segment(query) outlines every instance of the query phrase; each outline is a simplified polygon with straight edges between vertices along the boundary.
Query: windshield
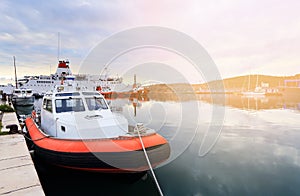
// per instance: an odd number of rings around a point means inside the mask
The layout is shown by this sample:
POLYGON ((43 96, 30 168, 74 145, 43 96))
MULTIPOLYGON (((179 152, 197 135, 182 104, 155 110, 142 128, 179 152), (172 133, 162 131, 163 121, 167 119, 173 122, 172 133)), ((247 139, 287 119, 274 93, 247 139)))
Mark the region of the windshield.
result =
POLYGON ((100 97, 94 97, 90 98, 86 98, 87 105, 89 110, 95 110, 104 109, 108 109, 108 107, 104 99, 100 97))
POLYGON ((69 112, 73 111, 76 112, 84 111, 84 107, 83 102, 81 98, 73 98, 71 99, 56 99, 55 101, 56 113, 69 112))

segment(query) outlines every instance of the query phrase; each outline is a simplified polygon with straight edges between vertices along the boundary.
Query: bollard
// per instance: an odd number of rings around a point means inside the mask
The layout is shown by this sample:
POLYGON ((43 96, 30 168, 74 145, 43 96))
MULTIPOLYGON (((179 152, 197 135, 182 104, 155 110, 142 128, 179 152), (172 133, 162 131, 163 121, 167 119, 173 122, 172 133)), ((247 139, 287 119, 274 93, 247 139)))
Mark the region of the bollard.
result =
POLYGON ((10 124, 12 125, 7 125, 6 128, 9 129, 10 129, 9 132, 11 134, 19 133, 18 128, 19 127, 15 124, 10 124))

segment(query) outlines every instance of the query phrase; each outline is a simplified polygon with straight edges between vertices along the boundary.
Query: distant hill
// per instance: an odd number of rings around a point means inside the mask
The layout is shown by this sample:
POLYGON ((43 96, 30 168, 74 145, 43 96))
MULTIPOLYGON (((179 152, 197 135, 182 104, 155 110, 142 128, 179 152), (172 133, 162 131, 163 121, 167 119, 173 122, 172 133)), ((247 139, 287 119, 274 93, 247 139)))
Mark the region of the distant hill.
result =
MULTIPOLYGON (((187 84, 183 83, 173 84, 158 84, 152 85, 147 87, 151 96, 157 96, 162 93, 170 95, 168 96, 174 96, 171 94, 177 94, 177 96, 182 93, 193 93, 199 91, 209 91, 207 92, 216 91, 223 91, 223 84, 226 91, 230 91, 239 92, 244 90, 248 90, 249 74, 244 76, 240 76, 228 78, 222 80, 212 81, 208 83, 196 84, 187 84)), ((254 75, 250 75, 250 81, 249 90, 253 90, 256 86, 256 82, 258 78, 258 85, 261 85, 261 83, 267 83, 269 86, 269 88, 278 88, 284 86, 284 81, 289 80, 300 79, 300 74, 292 76, 282 76, 254 75)), ((292 83, 288 83, 288 86, 296 86, 296 83, 290 82, 292 83)))
MULTIPOLYGON (((225 89, 225 91, 229 91, 235 94, 248 89, 249 75, 245 76, 241 76, 223 79, 224 80, 213 81, 208 83, 198 84, 179 83, 175 84, 156 84, 145 87, 147 90, 147 95, 149 99, 163 101, 169 100, 176 101, 185 101, 198 99, 197 95, 202 94, 209 94, 213 92, 218 93, 223 93, 225 89)), ((269 87, 267 88, 279 89, 284 86, 284 81, 289 80, 300 79, 300 74, 292 76, 279 76, 257 75, 250 75, 250 86, 249 90, 253 90, 256 86, 256 82, 258 77, 258 84, 261 85, 261 83, 268 83, 269 87)), ((288 83, 288 86, 296 86, 296 83, 290 82, 292 83, 288 83)), ((212 97, 208 97, 209 99, 212 97)))
MULTIPOLYGON (((234 77, 216 81, 208 82, 210 83, 197 84, 193 85, 195 89, 199 89, 201 88, 203 90, 208 89, 208 85, 214 88, 218 89, 221 85, 222 81, 223 82, 224 88, 227 90, 236 90, 236 91, 248 89, 249 77, 249 75, 245 75, 247 76, 242 76, 234 77)), ((258 75, 250 75, 250 82, 249 89, 253 90, 256 86, 256 82, 258 79, 258 85, 261 85, 262 81, 264 83, 268 83, 270 88, 275 88, 284 86, 284 80, 287 80, 300 79, 300 74, 297 74, 293 76, 278 76, 258 75)), ((297 84, 292 82, 287 84, 290 86, 294 86, 297 84)))

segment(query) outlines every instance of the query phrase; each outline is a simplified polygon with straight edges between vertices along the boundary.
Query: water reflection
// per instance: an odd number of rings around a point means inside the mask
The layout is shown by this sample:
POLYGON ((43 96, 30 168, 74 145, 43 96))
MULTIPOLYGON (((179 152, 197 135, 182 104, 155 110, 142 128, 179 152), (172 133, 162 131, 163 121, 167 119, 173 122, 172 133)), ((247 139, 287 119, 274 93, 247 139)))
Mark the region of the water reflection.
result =
MULTIPOLYGON (((245 110, 259 110, 280 109, 290 109, 300 111, 300 96, 297 98, 293 97, 293 98, 289 97, 279 96, 274 96, 252 97, 244 97, 240 95, 229 94, 225 96, 225 105, 228 106, 245 110)), ((221 104, 221 102, 216 101, 213 103, 211 97, 211 96, 215 96, 217 97, 219 95, 199 95, 199 100, 214 104, 221 104)), ((219 99, 214 99, 217 100, 219 99)))
MULTIPOLYGON (((289 98, 281 96, 268 96, 260 98, 246 98, 239 95, 230 94, 225 96, 225 104, 218 100, 218 95, 182 94, 179 100, 178 94, 165 96, 162 92, 160 96, 149 93, 148 97, 143 99, 136 97, 108 100, 114 112, 122 113, 133 126, 137 122, 141 122, 157 131, 172 143, 172 159, 167 164, 155 170, 158 180, 165 195, 299 195, 300 191, 300 138, 299 105, 300 101, 298 97, 289 98), (213 105, 211 96, 216 96, 214 104, 226 109, 226 114, 221 135, 216 144, 206 156, 199 156, 199 149, 206 132, 210 126, 214 126, 211 122, 213 105), (195 115, 199 110, 200 114, 195 115)), ((51 170, 39 174, 47 195, 74 194, 72 195, 85 194, 94 195, 98 194, 117 195, 129 194, 134 195, 159 195, 151 178, 130 183, 113 178, 108 180, 101 174, 88 174, 59 172, 54 174, 51 170), (98 184, 103 184, 100 190, 98 184)))
MULTIPOLYGON (((277 134, 267 133, 262 130, 255 129, 244 131, 238 128, 230 127, 225 127, 221 137, 216 147, 205 157, 194 156, 200 140, 193 142, 193 145, 178 159, 167 167, 159 169, 160 182, 164 184, 165 194, 170 195, 174 193, 178 193, 178 195, 286 195, 298 195, 300 190, 297 188, 300 182, 299 151, 299 146, 290 146, 284 142, 292 143, 297 141, 290 140, 291 138, 280 139, 277 134)), ((299 139, 299 135, 289 131, 292 134, 299 139)))
MULTIPOLYGON (((161 133, 170 140, 173 136, 175 127, 178 126, 176 116, 179 110, 168 113, 170 117, 164 113, 163 116, 168 116, 170 122, 165 118, 160 121, 157 119, 162 119, 160 115, 162 111, 159 107, 155 108, 155 105, 159 104, 170 110, 180 106, 185 103, 193 102, 197 102, 203 114, 198 122, 197 132, 191 144, 178 158, 165 166, 156 170, 160 182, 165 195, 281 195, 285 194, 292 195, 298 195, 300 191, 298 188, 300 184, 300 146, 299 142, 300 137, 299 106, 300 100, 296 98, 290 98, 279 96, 269 96, 258 98, 249 98, 238 95, 226 95, 225 105, 226 107, 226 117, 223 128, 222 134, 215 147, 204 157, 199 157, 199 150, 205 131, 209 127, 211 104, 211 95, 197 95, 196 99, 191 95, 187 94, 184 98, 184 103, 176 99, 172 99, 172 96, 164 97, 160 101, 158 95, 155 101, 141 102, 136 112, 135 119, 142 120, 150 119, 146 114, 150 112, 155 123, 148 125, 160 127, 162 130, 166 129, 169 131, 161 133)), ((125 108, 136 107, 129 102, 123 105, 123 113, 130 117, 129 113, 134 111, 125 108)), ((185 124, 179 131, 187 130, 190 124, 185 124)))
POLYGON ((206 94, 184 93, 165 93, 161 93, 149 94, 149 99, 157 101, 177 101, 175 102, 182 101, 191 101, 196 100, 205 102, 213 104, 217 104, 241 109, 246 110, 258 110, 279 109, 290 109, 300 111, 300 96, 289 96, 275 95, 256 97, 245 97, 241 95, 237 94, 226 94, 224 97, 224 94, 206 94))

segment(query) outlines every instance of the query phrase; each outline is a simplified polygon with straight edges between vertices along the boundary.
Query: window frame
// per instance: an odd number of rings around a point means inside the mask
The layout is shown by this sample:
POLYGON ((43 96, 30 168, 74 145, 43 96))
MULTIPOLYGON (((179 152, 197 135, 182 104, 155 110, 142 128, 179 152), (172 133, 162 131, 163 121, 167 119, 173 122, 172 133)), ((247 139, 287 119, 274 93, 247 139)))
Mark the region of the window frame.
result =
POLYGON ((85 97, 85 100, 87 105, 87 109, 90 111, 105 110, 109 109, 109 107, 107 103, 104 98, 99 96, 100 97, 93 96, 95 97, 85 97), (98 99, 102 101, 99 101, 103 103, 101 103, 100 103, 100 107, 96 109, 92 109, 96 107, 96 102, 97 104, 96 100, 98 99), (93 106, 89 100, 93 100, 94 99, 95 101, 95 105, 93 106), (104 108, 102 107, 103 105, 104 104, 105 107, 104 108))
POLYGON ((71 112, 82 112, 86 111, 86 109, 82 98, 81 97, 75 98, 59 98, 55 99, 54 104, 56 113, 60 113, 71 112), (59 104, 61 104, 60 107, 57 107, 57 106, 60 100, 61 103, 59 104), (71 103, 71 105, 67 105, 70 104, 71 103), (75 101, 75 106, 74 104, 75 101), (70 99, 70 103, 69 102, 70 99))
POLYGON ((43 105, 43 109, 46 111, 51 112, 49 113, 53 113, 53 108, 52 99, 45 98, 47 99, 44 99, 43 105))

